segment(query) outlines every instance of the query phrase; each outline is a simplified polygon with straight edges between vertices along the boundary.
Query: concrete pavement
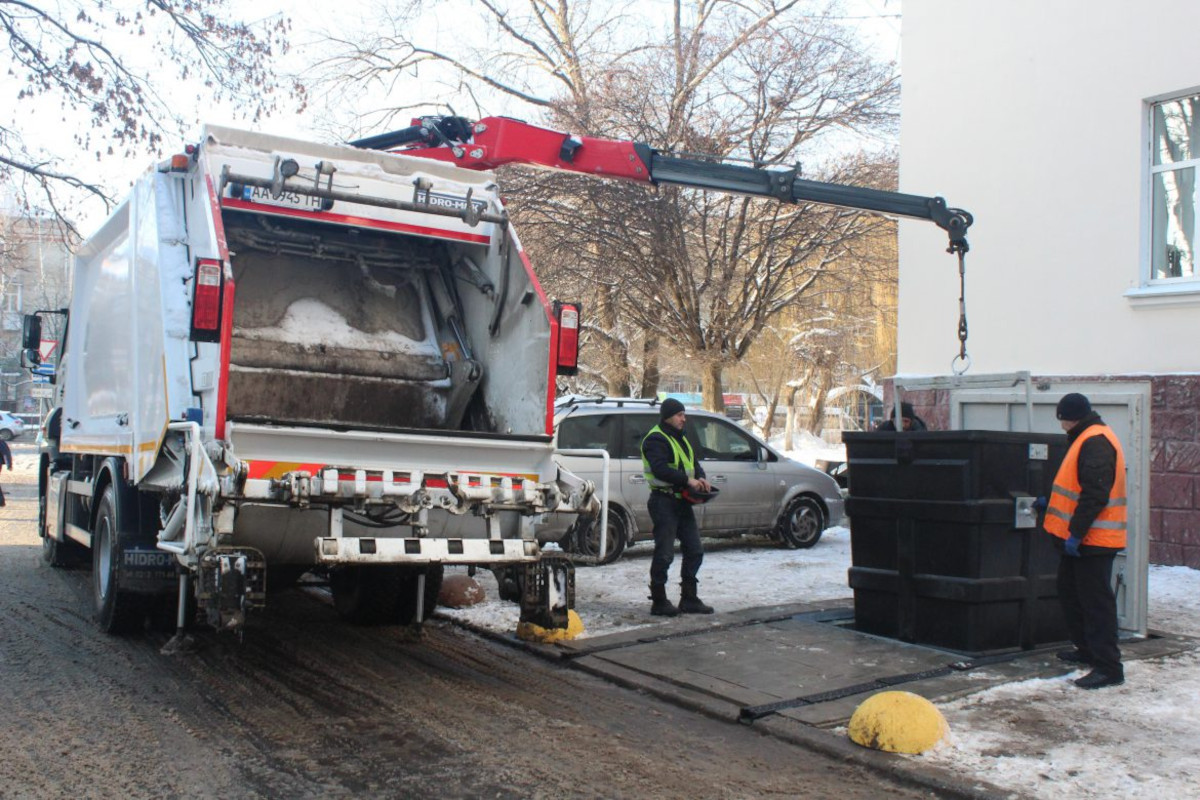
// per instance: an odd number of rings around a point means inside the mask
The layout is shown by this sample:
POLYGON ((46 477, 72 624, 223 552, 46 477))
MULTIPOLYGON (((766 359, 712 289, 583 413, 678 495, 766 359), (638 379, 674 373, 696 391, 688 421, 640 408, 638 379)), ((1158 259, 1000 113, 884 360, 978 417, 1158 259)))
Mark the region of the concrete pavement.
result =
MULTIPOLYGON (((1005 683, 1061 675, 1070 669, 1053 656, 1063 645, 972 658, 945 650, 897 641, 854 631, 852 600, 807 604, 790 604, 703 616, 684 616, 644 629, 547 645, 523 645, 529 650, 615 682, 714 717, 749 725, 765 734, 787 739, 840 759, 857 762, 949 797, 1013 798, 1014 792, 919 763, 910 758, 871 750, 852 744, 841 729, 861 702, 877 692, 895 689, 912 692, 938 703, 1005 683)), ((1162 656, 1196 647, 1192 639, 1154 632, 1146 639, 1121 643, 1125 660, 1162 656)))

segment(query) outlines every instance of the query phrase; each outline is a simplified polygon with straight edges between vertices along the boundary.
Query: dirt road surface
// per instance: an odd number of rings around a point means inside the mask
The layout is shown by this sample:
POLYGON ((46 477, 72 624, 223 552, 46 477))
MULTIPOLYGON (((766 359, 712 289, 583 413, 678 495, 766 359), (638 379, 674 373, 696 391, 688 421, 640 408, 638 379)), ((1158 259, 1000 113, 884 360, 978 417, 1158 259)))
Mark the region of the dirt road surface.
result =
POLYGON ((267 610, 251 620, 243 640, 201 629, 196 652, 161 655, 169 634, 151 632, 120 639, 98 633, 91 621, 90 569, 53 570, 40 561, 32 443, 16 443, 17 471, 0 473, 9 504, 0 511, 0 798, 341 798, 356 797, 521 798, 616 798, 923 797, 929 794, 895 785, 855 765, 831 760, 742 726, 706 718, 475 636, 444 622, 431 622, 418 638, 395 628, 361 628, 344 624, 316 593, 291 590, 272 597, 267 610))

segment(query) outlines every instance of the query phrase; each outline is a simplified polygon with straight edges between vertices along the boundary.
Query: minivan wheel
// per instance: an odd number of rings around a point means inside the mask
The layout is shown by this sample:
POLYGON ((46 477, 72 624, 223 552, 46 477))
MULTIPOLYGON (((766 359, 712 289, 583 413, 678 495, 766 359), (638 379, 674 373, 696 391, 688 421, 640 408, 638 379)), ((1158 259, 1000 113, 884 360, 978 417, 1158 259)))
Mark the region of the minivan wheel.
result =
MULTIPOLYGON (((600 539, 598 532, 600 519, 598 514, 594 519, 577 521, 569 533, 569 546, 572 552, 596 559, 600 551, 600 539)), ((628 543, 628 526, 622 513, 617 507, 610 504, 608 511, 606 552, 604 560, 596 563, 608 564, 618 560, 628 543)))
POLYGON ((8 429, 0 429, 0 439, 6 441, 10 441, 14 438, 14 434, 12 430, 8 429))
POLYGON ((824 515, 819 503, 814 498, 802 496, 790 501, 780 519, 778 526, 779 537, 785 548, 792 549, 809 549, 818 542, 824 529, 824 515))

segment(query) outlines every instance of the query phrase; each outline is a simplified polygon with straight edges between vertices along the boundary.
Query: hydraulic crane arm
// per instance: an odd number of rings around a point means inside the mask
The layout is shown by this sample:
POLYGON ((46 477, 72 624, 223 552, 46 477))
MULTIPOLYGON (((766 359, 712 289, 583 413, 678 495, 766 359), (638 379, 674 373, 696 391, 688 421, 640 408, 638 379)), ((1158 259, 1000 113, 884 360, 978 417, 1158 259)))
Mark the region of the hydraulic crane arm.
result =
POLYGON ((423 117, 407 128, 350 143, 354 146, 369 149, 396 150, 405 154, 445 161, 468 169, 491 169, 508 164, 523 164, 646 183, 667 184, 771 198, 790 203, 809 202, 931 221, 949 234, 949 253, 967 253, 966 233, 973 221, 971 213, 947 206, 945 199, 801 179, 798 167, 780 169, 723 163, 663 154, 645 144, 592 137, 575 136, 508 118, 492 117, 472 122, 460 116, 423 117))

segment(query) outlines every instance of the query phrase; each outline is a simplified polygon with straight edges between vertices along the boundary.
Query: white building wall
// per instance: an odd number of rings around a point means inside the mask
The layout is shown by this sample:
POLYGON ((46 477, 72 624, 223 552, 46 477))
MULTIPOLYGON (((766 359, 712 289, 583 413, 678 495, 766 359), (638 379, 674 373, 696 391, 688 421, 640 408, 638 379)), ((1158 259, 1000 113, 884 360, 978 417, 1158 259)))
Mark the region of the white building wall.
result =
MULTIPOLYGON (((1141 285, 1147 254, 1147 101, 1200 88, 1200 2, 1193 0, 903 0, 901 191, 938 196, 976 215, 967 258, 967 303, 971 375, 1029 369, 1036 374, 1079 375, 1200 372, 1200 294, 1173 295, 1171 305, 1127 296, 1141 285)), ((909 221, 900 229, 899 373, 910 375, 947 375, 957 351, 958 273, 941 230, 927 223, 909 221)))

